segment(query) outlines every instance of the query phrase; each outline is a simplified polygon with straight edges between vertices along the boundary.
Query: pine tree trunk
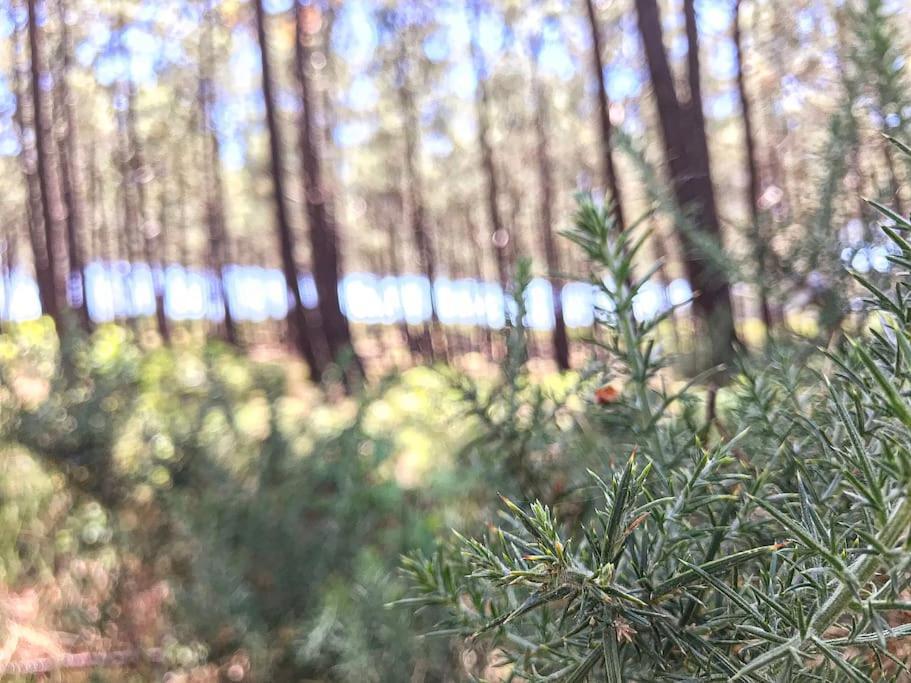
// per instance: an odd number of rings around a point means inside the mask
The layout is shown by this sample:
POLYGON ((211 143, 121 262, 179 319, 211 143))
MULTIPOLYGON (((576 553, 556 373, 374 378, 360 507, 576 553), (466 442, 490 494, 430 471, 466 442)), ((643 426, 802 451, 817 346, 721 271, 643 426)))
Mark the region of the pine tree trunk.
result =
POLYGON ((45 261, 49 284, 46 288, 45 312, 52 318, 59 334, 64 331, 61 315, 65 286, 60 274, 62 265, 58 258, 59 225, 63 212, 60 202, 56 180, 53 172, 54 160, 52 152, 53 136, 50 114, 46 107, 41 86, 41 37, 37 23, 36 0, 27 0, 31 72, 31 87, 38 186, 44 230, 45 261))
POLYGON ((687 275, 693 289, 698 293, 693 305, 710 341, 709 361, 713 365, 727 363, 732 357, 734 344, 736 340, 730 294, 730 286, 723 268, 711 262, 697 241, 698 233, 720 245, 721 232, 710 173, 710 167, 701 98, 701 84, 699 72, 698 41, 693 0, 685 0, 684 5, 688 51, 687 60, 690 97, 689 102, 681 102, 678 98, 664 45, 660 15, 656 0, 636 0, 637 21, 646 56, 661 126, 666 158, 678 206, 692 221, 681 229, 687 275))
MULTIPOLYGON (((462 207, 462 212, 465 217, 465 228, 473 257, 473 265, 479 284, 485 283, 486 277, 483 255, 485 251, 478 236, 478 228, 472 217, 471 207, 462 207)), ((479 351, 483 352, 487 358, 493 360, 495 350, 493 336, 486 319, 480 323, 480 336, 479 351)))
POLYGON ((320 315, 330 357, 333 362, 346 362, 346 386, 350 387, 357 375, 363 376, 363 368, 353 346, 349 324, 341 310, 339 297, 340 257, 336 225, 331 210, 328 187, 323 183, 318 132, 315 122, 315 100, 311 92, 310 76, 307 67, 309 52, 301 12, 295 12, 296 32, 295 68, 301 99, 301 111, 299 144, 301 157, 304 196, 308 217, 314 280, 318 294, 320 315))
POLYGON ((201 35, 200 56, 199 99, 200 121, 204 148, 203 157, 206 200, 206 219, 208 229, 210 260, 214 278, 216 299, 222 303, 224 340, 233 347, 239 343, 235 321, 232 312, 226 284, 226 270, 229 252, 229 239, 227 227, 223 183, 221 173, 220 144, 213 120, 214 93, 212 83, 214 60, 212 37, 214 7, 210 0, 204 27, 201 35))
POLYGON ((736 76, 744 130, 744 139, 748 184, 748 199, 757 261, 760 308, 767 339, 771 333, 773 324, 766 283, 766 244, 763 238, 759 210, 760 182, 752 120, 752 108, 747 92, 743 64, 743 50, 741 28, 740 24, 742 0, 736 0, 735 4, 733 24, 733 40, 735 48, 736 66, 736 76))
POLYGON ((585 0, 592 42, 592 66, 596 77, 598 97, 599 131, 602 151, 603 169, 603 181, 605 188, 609 191, 613 212, 618 229, 624 231, 626 226, 622 202, 622 198, 616 173, 611 142, 612 136, 612 126, 602 58, 603 48, 600 28, 593 0, 585 0))
MULTIPOLYGON (((397 278, 401 276, 402 272, 398 256, 398 249, 399 239, 397 233, 395 218, 387 218, 387 247, 388 261, 391 275, 397 278)), ((414 353, 417 351, 416 343, 412 336, 407 321, 403 319, 400 325, 401 334, 408 351, 409 357, 413 360, 414 353)), ((401 290, 399 286, 397 293, 399 300, 401 306, 401 290)))
POLYGON ((160 174, 161 180, 161 186, 158 199, 158 233, 155 243, 156 250, 155 254, 156 266, 159 272, 161 286, 155 289, 156 298, 160 296, 161 300, 156 302, 156 312, 164 319, 158 323, 159 327, 163 325, 168 329, 170 342, 170 329, 166 315, 165 297, 167 281, 168 251, 167 247, 169 243, 170 226, 169 209, 171 205, 170 196, 168 192, 168 175, 166 170, 160 174))
POLYGON ((57 139, 58 156, 60 161, 60 175, 63 202, 66 209, 66 229, 70 277, 70 286, 79 286, 79 300, 76 310, 79 322, 85 331, 91 331, 92 325, 88 309, 85 272, 84 219, 82 196, 81 168, 79 156, 78 135, 74 105, 68 82, 71 64, 71 48, 67 23, 65 0, 58 0, 58 10, 61 28, 60 47, 61 52, 60 69, 54 85, 54 92, 57 98, 57 107, 64 119, 65 125, 57 139))
POLYGON ((14 39, 13 90, 16 97, 16 105, 13 111, 13 118, 20 147, 18 159, 26 190, 25 212, 27 223, 27 230, 41 306, 44 312, 48 313, 51 300, 53 296, 53 281, 48 268, 46 247, 44 239, 42 213, 41 192, 34 162, 34 146, 29 140, 23 106, 26 101, 26 88, 23 77, 25 48, 22 28, 17 22, 14 39))
POLYGON ((294 239, 287 211, 284 184, 284 169, 282 145, 272 89, 271 59, 268 48, 263 0, 254 0, 257 34, 261 59, 262 85, 269 141, 276 224, 280 245, 280 254, 285 281, 292 298, 292 304, 288 313, 289 326, 298 351, 308 365, 312 379, 317 380, 322 376, 323 368, 310 337, 306 313, 298 280, 298 272, 294 256, 294 239))
POLYGON ((5 329, 4 323, 9 322, 11 317, 12 281, 13 270, 16 264, 18 244, 17 234, 18 226, 16 222, 8 221, 0 234, 0 275, 3 279, 3 307, 0 311, 0 333, 5 329))
POLYGON ((552 337, 554 352, 554 358, 560 370, 566 370, 570 368, 568 338, 562 307, 562 290, 563 282, 560 276, 559 256, 553 234, 553 206, 555 201, 552 166, 548 146, 547 119, 547 103, 546 94, 537 71, 537 50, 532 48, 532 78, 534 106, 535 110, 534 123, 536 139, 536 155, 538 168, 540 196, 539 211, 540 215, 539 232, 552 289, 552 296, 554 311, 554 329, 552 337))
POLYGON ((486 204, 490 225, 492 230, 491 239, 493 243, 499 281, 505 297, 510 278, 508 252, 510 236, 503 220, 499 203, 499 180, 490 139, 489 96, 486 79, 487 69, 479 40, 479 20, 480 8, 477 0, 472 0, 469 21, 471 30, 470 49, 476 77, 476 113, 478 125, 478 141, 482 171, 486 187, 486 204))
POLYGON ((430 236, 427 229, 421 176, 418 168, 420 124, 409 79, 407 58, 403 41, 401 47, 401 54, 396 64, 399 84, 398 97, 403 126, 402 132, 405 144, 405 203, 408 207, 419 271, 427 278, 430 287, 431 305, 431 324, 434 329, 432 334, 430 327, 425 323, 420 341, 421 354, 432 361, 436 359, 436 349, 434 343, 434 335, 439 336, 439 321, 434 293, 434 283, 436 279, 436 259, 430 236))

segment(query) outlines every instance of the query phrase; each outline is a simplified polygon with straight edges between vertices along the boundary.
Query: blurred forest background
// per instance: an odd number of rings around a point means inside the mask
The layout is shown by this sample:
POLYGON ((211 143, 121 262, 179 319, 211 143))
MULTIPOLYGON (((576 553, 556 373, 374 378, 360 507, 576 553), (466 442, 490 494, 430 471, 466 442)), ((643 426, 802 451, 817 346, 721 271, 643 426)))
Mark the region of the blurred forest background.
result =
POLYGON ((523 478, 527 453, 556 453, 554 443, 528 426, 546 414, 560 434, 578 428, 585 452, 596 440, 583 425, 586 412, 613 401, 623 387, 605 384, 593 400, 587 388, 617 376, 606 333, 618 304, 601 289, 629 283, 637 323, 654 321, 667 383, 694 381, 713 414, 718 385, 699 372, 785 344, 832 345, 866 321, 863 287, 848 274, 888 279, 898 247, 881 233, 874 201, 906 217, 911 204, 911 160, 890 141, 911 138, 911 35, 907 0, 3 0, 0 4, 0 470, 0 673, 44 673, 72 680, 296 680, 457 680, 478 669, 478 652, 440 640, 414 640, 434 620, 387 607, 405 593, 396 571, 399 553, 433 547, 435 536, 488 519, 498 491, 558 497, 574 477, 555 464, 545 486, 523 478), (605 204, 615 231, 649 231, 630 266, 592 280, 586 251, 559 235, 572 226, 578 194, 605 204))

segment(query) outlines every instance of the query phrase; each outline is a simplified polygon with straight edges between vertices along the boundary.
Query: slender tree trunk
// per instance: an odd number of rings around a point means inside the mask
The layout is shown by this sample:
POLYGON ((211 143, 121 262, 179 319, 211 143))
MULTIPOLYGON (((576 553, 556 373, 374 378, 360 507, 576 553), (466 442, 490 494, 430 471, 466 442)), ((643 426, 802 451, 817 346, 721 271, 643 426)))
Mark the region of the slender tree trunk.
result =
MULTIPOLYGON (((482 247, 481 241, 478 237, 478 228, 473 220, 470 207, 463 207, 462 212, 465 217, 465 228, 473 257, 473 265, 479 285, 483 285, 486 281, 483 255, 485 251, 482 247)), ((480 323, 480 335, 481 341, 478 345, 489 359, 493 360, 495 349, 493 335, 486 319, 480 323)))
POLYGON ((166 268, 165 247, 167 240, 169 222, 168 217, 168 198, 164 185, 166 179, 162 178, 162 188, 159 198, 159 206, 157 226, 158 233, 154 240, 147 241, 148 251, 155 251, 149 259, 154 285, 156 324, 164 343, 170 344, 171 340, 170 326, 166 314, 165 298, 166 288, 166 268))
POLYGON ((27 134, 27 125, 24 114, 24 104, 26 100, 26 89, 23 73, 26 68, 25 63, 24 29, 17 23, 15 28, 13 76, 13 89, 16 96, 16 106, 13 112, 13 118, 20 147, 19 162, 26 191, 25 213, 27 222, 27 230, 42 310, 48 314, 53 296, 53 279, 48 267, 46 245, 44 240, 41 193, 38 177, 35 168, 35 152, 34 145, 27 134))
POLYGON ((598 110, 599 132, 602 150, 603 170, 603 182, 610 195, 613 213, 618 229, 624 231, 626 226, 620 189, 614 163, 612 145, 612 124, 610 118, 610 109, 606 86, 603 60, 602 62, 603 49, 601 33, 597 15, 593 0, 585 0, 592 42, 592 67, 595 74, 598 88, 598 110))
POLYGON ((0 312, 0 333, 5 329, 4 322, 10 322, 11 316, 11 305, 13 281, 13 270, 16 264, 18 244, 17 234, 18 224, 12 221, 8 221, 0 234, 0 275, 3 279, 3 306, 0 312))
MULTIPOLYGON (((441 259, 451 281, 457 282, 464 277, 464 270, 461 263, 460 257, 465 248, 456 230, 449 230, 441 236, 437 244, 441 259)), ((446 359, 451 362, 455 358, 460 357, 470 349, 470 341, 464 333, 464 328, 460 325, 452 325, 445 330, 442 335, 446 343, 446 359)))
MULTIPOLYGON (((400 57, 396 64, 399 82, 398 97, 403 126, 403 136, 405 143, 405 177, 404 190, 418 262, 418 269, 427 279, 430 287, 431 301, 431 324, 437 337, 439 338, 439 321, 434 293, 434 283, 436 279, 436 262, 434 250, 427 228, 421 175, 418 167, 420 139, 420 125, 412 90, 409 80, 407 56, 405 44, 402 40, 400 57)), ((436 351, 430 327, 425 323, 421 340, 421 354, 432 360, 436 359, 436 351)))
POLYGON ((257 34, 261 58, 262 85, 269 136, 270 158, 277 229, 280 245, 280 253, 283 273, 292 298, 292 304, 288 314, 288 319, 297 349, 309 367, 311 376, 316 381, 322 376, 323 364, 319 361, 309 335, 307 316, 301 295, 294 255, 294 239, 287 211, 284 184, 284 169, 282 145, 272 89, 271 59, 269 53, 265 23, 266 19, 262 0, 254 0, 257 34))
POLYGON ((753 230, 758 272, 758 285, 761 314, 768 339, 771 333, 773 323, 769 304, 766 277, 766 244, 762 234, 761 219, 759 211, 760 181, 752 119, 752 109, 746 88, 746 82, 743 67, 743 49, 741 28, 740 24, 742 0, 736 0, 733 23, 733 39, 735 47, 737 83, 744 129, 744 137, 748 184, 748 199, 753 230))
POLYGON ((46 107, 41 85, 41 39, 37 23, 36 8, 37 0, 27 0, 28 14, 28 29, 31 63, 31 86, 38 185, 40 193, 41 210, 44 227, 44 238, 46 266, 51 285, 46 293, 47 301, 42 302, 46 307, 45 312, 54 320, 58 334, 63 332, 61 313, 62 298, 66 290, 60 275, 61 265, 57 256, 59 226, 63 212, 60 203, 58 189, 53 171, 54 161, 52 151, 53 135, 50 114, 46 107))
POLYGON ((73 99, 68 86, 71 66, 71 47, 67 22, 65 0, 58 0, 57 5, 61 28, 60 47, 61 54, 60 71, 54 85, 54 92, 57 98, 57 108, 62 115, 65 123, 61 134, 57 136, 57 146, 60 163, 60 175, 63 202, 66 209, 66 229, 71 291, 78 289, 78 304, 76 310, 79 322, 85 331, 91 331, 92 325, 88 310, 85 272, 84 217, 82 194, 81 169, 78 140, 78 131, 73 99))
POLYGON ((499 181, 492 147, 490 142, 489 97, 487 86, 487 69, 479 39, 479 20, 480 8, 477 0, 472 0, 469 15, 471 34, 470 46, 476 79, 476 112, 478 124, 478 141, 482 170, 486 185, 486 205, 492 232, 491 239, 494 246, 499 281, 505 293, 510 280, 508 251, 510 236, 503 220, 499 203, 499 181))
POLYGON ((533 98, 534 104, 534 124, 536 140, 536 154, 538 169, 540 198, 539 209, 540 218, 539 231, 551 284, 554 313, 554 329, 552 337, 555 360, 559 369, 564 371, 570 369, 568 338, 562 307, 562 288, 564 284, 560 275, 559 254, 555 243, 553 231, 553 207, 555 200, 552 165, 548 145, 547 117, 548 113, 546 93, 537 70, 538 49, 532 45, 531 53, 533 98))
MULTIPOLYGON (((337 170, 343 162, 343 157, 340 149, 334 143, 332 125, 323 125, 321 133, 321 174, 323 185, 329 189, 327 201, 332 202, 339 188, 337 170)), ((327 2, 324 6, 321 16, 322 20, 322 29, 320 33, 320 47, 327 61, 321 72, 328 83, 339 83, 336 54, 332 48, 332 40, 336 24, 338 9, 342 7, 342 3, 327 2)), ((327 122, 338 121, 331 87, 324 87, 320 89, 319 98, 322 108, 322 121, 327 122)), ((297 0, 298 4, 307 4, 305 0, 297 0)))
MULTIPOLYGON (((397 233, 396 220, 391 217, 387 219, 387 230, 388 244, 387 249, 390 272, 394 277, 398 278, 402 275, 398 252, 399 239, 397 233)), ((413 355, 415 351, 415 342, 412 337, 407 321, 403 319, 400 325, 402 337, 408 349, 409 356, 413 359, 413 355)), ((397 296, 401 307, 401 289, 397 286, 397 296)))
POLYGON ((723 268, 711 262, 700 246, 696 232, 720 245, 721 234, 711 177, 701 98, 701 84, 699 72, 698 41, 693 0, 685 0, 684 5, 688 52, 687 60, 690 97, 689 102, 681 102, 678 98, 664 45, 660 15, 656 0, 636 0, 637 21, 646 56, 661 125, 666 157, 677 202, 691 222, 682 229, 686 268, 691 285, 698 294, 694 302, 694 310, 701 319, 710 341, 710 363, 715 364, 727 363, 731 358, 736 339, 728 280, 723 268))
MULTIPOLYGON (((123 316, 134 333, 138 333, 138 324, 133 312, 133 267, 137 260, 136 245, 137 219, 133 195, 130 146, 128 130, 127 116, 122 111, 117 114, 118 144, 117 160, 120 173, 120 211, 121 217, 119 229, 115 222, 113 232, 119 256, 127 262, 127 269, 124 284, 126 299, 126 309, 123 316)), ((120 267, 111 270, 117 278, 121 276, 120 267)))
POLYGON ((212 110, 214 106, 214 89, 212 83, 214 60, 212 40, 214 5, 209 1, 206 20, 202 33, 200 49, 199 106, 202 132, 204 173, 206 188, 206 210, 211 266, 214 274, 215 294, 223 309, 223 325, 225 341, 234 346, 238 346, 238 336, 226 285, 226 269, 229 251, 229 239, 227 227, 223 183, 221 173, 220 144, 214 125, 212 110))
POLYGON ((347 385, 358 375, 363 376, 363 369, 353 345, 348 321, 342 313, 339 298, 340 257, 336 225, 331 210, 331 196, 323 180, 317 127, 315 123, 315 99, 311 91, 310 77, 307 67, 309 51, 302 15, 299 11, 295 13, 296 25, 295 65, 301 101, 300 136, 299 140, 302 168, 303 187, 308 219, 314 278, 318 295, 320 314, 330 356, 334 362, 344 361, 351 365, 346 369, 347 385))

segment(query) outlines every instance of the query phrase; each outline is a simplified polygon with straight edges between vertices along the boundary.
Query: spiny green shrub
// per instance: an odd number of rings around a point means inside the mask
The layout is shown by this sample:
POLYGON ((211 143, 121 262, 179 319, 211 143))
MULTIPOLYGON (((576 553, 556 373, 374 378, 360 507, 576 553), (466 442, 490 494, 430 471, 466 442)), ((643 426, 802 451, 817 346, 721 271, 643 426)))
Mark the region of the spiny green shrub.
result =
POLYGON ((601 319, 610 359, 612 390, 593 394, 583 423, 602 462, 590 472, 590 487, 577 493, 593 503, 564 524, 561 506, 505 499, 499 525, 476 539, 458 535, 432 555, 412 554, 403 565, 413 587, 408 604, 449 610, 434 633, 464 636, 477 657, 473 675, 488 676, 487 667, 500 667, 499 676, 533 681, 634 680, 852 681, 908 675, 911 596, 911 405, 907 397, 911 367, 911 245, 902 235, 911 222, 880 205, 897 272, 891 290, 858 277, 868 294, 874 326, 861 340, 844 339, 830 354, 798 347, 770 349, 763 359, 743 361, 742 371, 722 393, 691 382, 672 389, 669 375, 663 370, 655 320, 639 321, 633 314, 633 300, 647 278, 635 278, 630 264, 647 236, 616 232, 608 209, 583 200, 569 237, 582 248, 593 265, 592 280, 607 302, 601 319))

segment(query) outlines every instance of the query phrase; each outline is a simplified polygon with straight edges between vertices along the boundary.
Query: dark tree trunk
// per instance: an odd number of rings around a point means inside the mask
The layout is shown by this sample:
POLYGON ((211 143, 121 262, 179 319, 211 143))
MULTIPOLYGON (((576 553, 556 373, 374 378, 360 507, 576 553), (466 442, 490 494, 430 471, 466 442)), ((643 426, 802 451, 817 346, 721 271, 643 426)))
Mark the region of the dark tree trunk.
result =
MULTIPOLYGON (((413 93, 409 80, 408 64, 404 40, 401 46, 401 54, 396 64, 398 81, 398 97, 403 126, 403 136, 405 144, 405 195, 418 262, 418 269, 427 279, 430 286, 431 300, 431 324, 439 342, 439 322, 434 294, 434 285, 437 270, 434 250, 427 228, 421 175, 418 166, 420 139, 420 124, 413 93)), ((432 360, 436 359, 436 351, 430 327, 425 323, 420 343, 422 355, 432 360)))
POLYGON ((57 139, 63 202, 66 210, 66 231, 69 260, 70 287, 78 288, 78 304, 76 310, 79 322, 85 331, 91 331, 92 325, 88 309, 85 273, 84 216, 82 197, 81 167, 79 155, 78 134, 74 105, 68 82, 71 65, 71 47, 66 17, 66 0, 58 0, 58 10, 61 28, 60 47, 60 71, 54 85, 54 91, 57 98, 57 108, 63 117, 65 125, 57 139))
POLYGON ((490 143, 489 96, 487 85, 487 69, 478 36, 480 8, 477 0, 472 0, 469 20, 471 31, 470 47, 476 80, 476 110, 478 125, 478 141, 483 175, 486 183, 486 202, 488 217, 492 231, 491 238, 494 248, 499 280, 505 294, 510 279, 508 250, 510 237, 503 220, 499 203, 499 181, 492 147, 490 143))
MULTIPOLYGON (((464 277, 464 271, 460 257, 464 250, 464 245, 459 234, 456 230, 449 230, 444 234, 440 235, 440 240, 437 244, 441 259, 444 264, 444 271, 448 273, 449 278, 454 281, 458 281, 464 277)), ((446 357, 448 361, 461 356, 470 350, 470 341, 463 332, 462 325, 453 325, 444 330, 442 336, 446 344, 446 357)))
MULTIPOLYGON (((120 181, 118 202, 115 206, 114 220, 111 231, 111 244, 117 260, 124 260, 128 266, 124 285, 126 296, 126 309, 121 316, 115 311, 115 320, 123 318, 135 333, 137 325, 132 313, 132 268, 136 258, 135 239, 136 229, 130 177, 129 141, 128 140, 126 118, 122 112, 117 113, 117 125, 118 147, 116 153, 116 158, 120 181)), ((120 267, 111 265, 112 277, 120 277, 120 267)))
POLYGON ((693 0, 685 0, 684 5, 688 52, 687 62, 690 97, 689 102, 681 102, 678 98, 664 45, 660 15, 656 0, 636 0, 637 21, 646 56, 660 120, 666 160, 669 167, 676 200, 691 222, 681 230, 687 273, 692 287, 698 294, 694 302, 694 310, 701 319, 710 342, 710 363, 715 364, 727 363, 732 357, 735 335, 729 283, 722 267, 710 261, 699 245, 697 232, 720 245, 721 234, 711 177, 702 106, 698 50, 698 38, 693 0))
POLYGON ((553 207, 555 199, 552 165, 548 147, 547 114, 547 98, 537 70, 538 49, 532 45, 532 78, 534 106, 534 124, 536 139, 536 155, 538 168, 540 196, 539 211, 540 215, 539 230, 551 285, 554 311, 554 325, 553 338, 554 358, 560 370, 568 370, 570 366, 568 339, 562 308, 562 290, 563 282, 560 276, 559 254, 555 243, 553 231, 553 207))
POLYGON ((41 42, 36 13, 36 0, 27 0, 31 72, 31 88, 38 186, 40 195, 41 210, 44 228, 45 263, 50 283, 45 294, 47 300, 42 302, 48 315, 54 320, 58 333, 62 333, 61 305, 65 292, 65 284, 60 272, 62 266, 57 255, 59 227, 63 212, 53 170, 54 164, 52 149, 53 140, 52 123, 41 89, 41 42))
POLYGON ((598 97, 598 110, 599 132, 602 147, 603 181, 605 187, 609 193, 617 228, 623 232, 626 226, 622 203, 622 198, 615 168, 611 141, 612 137, 612 124, 610 118, 610 109, 606 86, 603 59, 603 47, 599 23, 593 0, 585 0, 592 42, 592 67, 596 77, 598 97))
POLYGON ((270 156, 277 230, 280 244, 280 254, 286 285, 292 297, 292 304, 288 313, 288 319, 297 349, 309 367, 311 376, 316 381, 322 376, 323 364, 319 361, 309 335, 307 315, 303 302, 298 279, 298 272, 294 256, 294 241, 285 201, 283 151, 272 89, 271 60, 268 47, 265 23, 266 19, 262 0, 254 0, 257 34, 261 58, 262 85, 269 136, 270 156))
POLYGON ((768 298, 766 279, 766 244, 762 234, 761 219, 759 211, 760 181, 752 119, 752 108, 747 92, 743 64, 743 49, 741 28, 740 24, 742 0, 736 0, 733 24, 733 39, 735 47, 737 82, 743 122, 748 185, 748 199, 756 254, 758 273, 758 285, 761 314, 767 338, 771 333, 773 323, 768 298))
POLYGON ((212 44, 213 16, 214 8, 210 0, 202 36, 200 50, 199 104, 203 144, 203 157, 206 200, 206 214, 209 242, 210 264, 214 275, 215 298, 222 303, 224 340, 235 347, 239 343, 235 321, 232 312, 226 284, 226 269, 229 253, 229 239, 227 227, 223 185, 221 173, 220 144, 212 118, 212 111, 214 104, 214 89, 212 83, 212 70, 215 63, 212 44))
POLYGON ((320 315, 330 357, 335 362, 347 362, 349 366, 346 372, 348 386, 357 374, 363 376, 363 368, 353 346, 349 324, 341 310, 339 296, 340 257, 336 225, 331 210, 329 191, 323 180, 320 155, 319 132, 315 123, 315 99, 312 93, 307 64, 309 52, 301 11, 296 11, 295 67, 301 99, 301 111, 299 144, 301 156, 303 187, 308 220, 314 278, 318 296, 320 315))
POLYGON ((25 212, 27 223, 27 230, 42 310, 47 314, 53 295, 53 280, 48 268, 46 248, 43 229, 41 191, 35 167, 35 154, 34 145, 29 140, 23 108, 26 101, 26 87, 24 81, 25 60, 24 31, 17 22, 15 30, 15 51, 13 69, 13 87, 16 98, 16 106, 13 112, 13 120, 16 127, 17 138, 20 145, 19 162, 26 190, 25 212))
MULTIPOLYGON (((387 228, 388 246, 387 248, 390 273, 397 278, 402 275, 398 254, 398 249, 399 239, 397 233, 396 222, 395 218, 391 216, 387 218, 387 228)), ((416 344, 412 336, 407 321, 403 320, 400 325, 402 337, 408 349, 409 356, 413 357, 416 350, 416 344)), ((401 306, 401 291, 398 287, 397 292, 399 300, 401 306)))
MULTIPOLYGON (((462 212, 465 217, 465 228, 473 257, 473 267, 479 283, 484 283, 486 279, 483 256, 484 250, 478 236, 478 229, 472 217, 471 207, 462 207, 462 212)), ((493 336, 486 319, 480 323, 480 341, 477 347, 485 353, 486 357, 492 360, 495 352, 493 336)))
MULTIPOLYGON (((158 228, 159 232, 154 242, 155 252, 154 256, 155 262, 154 267, 150 262, 150 268, 158 269, 158 277, 155 282, 154 292, 156 301, 155 309, 156 315, 156 324, 164 342, 169 344, 171 340, 169 321, 166 316, 165 298, 167 261, 165 247, 167 243, 169 222, 168 211, 169 202, 167 193, 165 189, 165 180, 163 176, 162 181, 163 187, 159 197, 158 228)), ((155 278, 154 269, 152 278, 155 278)))
POLYGON ((9 322, 11 315, 11 300, 13 280, 12 281, 13 270, 16 265, 18 245, 18 223, 9 220, 0 233, 0 275, 3 279, 4 296, 3 301, 3 307, 0 311, 0 332, 4 329, 4 322, 9 322))

